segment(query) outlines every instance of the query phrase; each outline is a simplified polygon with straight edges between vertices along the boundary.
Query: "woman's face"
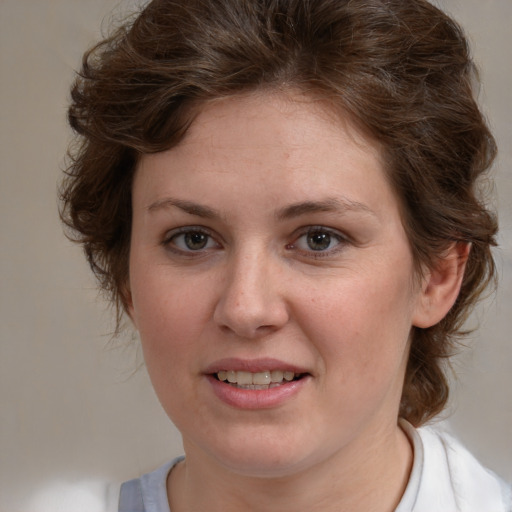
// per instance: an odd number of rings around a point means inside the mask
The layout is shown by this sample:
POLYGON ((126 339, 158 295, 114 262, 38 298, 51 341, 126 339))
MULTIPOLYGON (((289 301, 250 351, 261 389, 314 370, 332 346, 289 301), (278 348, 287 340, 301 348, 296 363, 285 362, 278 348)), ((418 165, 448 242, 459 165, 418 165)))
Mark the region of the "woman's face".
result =
POLYGON ((395 428, 408 353, 409 336, 419 302, 411 253, 400 218, 397 201, 385 177, 378 149, 346 123, 331 119, 320 106, 301 97, 251 95, 230 98, 207 105, 194 122, 184 140, 172 150, 142 157, 133 184, 133 226, 130 257, 130 312, 141 338, 147 368, 161 404, 182 433, 187 456, 211 460, 235 472, 250 475, 284 475, 305 469, 331 457, 343 456, 356 446, 368 446, 395 428))

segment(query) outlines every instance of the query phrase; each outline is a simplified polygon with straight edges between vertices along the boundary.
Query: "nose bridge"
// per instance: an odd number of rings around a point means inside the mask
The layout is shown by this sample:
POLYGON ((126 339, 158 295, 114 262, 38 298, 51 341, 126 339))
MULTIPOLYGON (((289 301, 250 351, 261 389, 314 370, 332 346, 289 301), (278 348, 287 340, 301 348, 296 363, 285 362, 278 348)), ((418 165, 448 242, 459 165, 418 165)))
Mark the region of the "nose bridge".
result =
POLYGON ((288 316, 284 299, 281 294, 278 285, 280 271, 277 259, 266 247, 254 244, 250 247, 242 248, 235 252, 229 262, 226 273, 226 278, 215 312, 214 319, 223 329, 228 329, 245 338, 254 338, 277 329, 286 323, 288 316))

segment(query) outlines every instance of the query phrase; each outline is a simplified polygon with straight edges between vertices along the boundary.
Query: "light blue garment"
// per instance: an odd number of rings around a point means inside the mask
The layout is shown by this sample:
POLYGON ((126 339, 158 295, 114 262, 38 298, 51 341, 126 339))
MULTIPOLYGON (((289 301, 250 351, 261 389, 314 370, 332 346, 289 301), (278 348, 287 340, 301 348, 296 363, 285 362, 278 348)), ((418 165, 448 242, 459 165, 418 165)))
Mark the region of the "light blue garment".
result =
POLYGON ((120 492, 119 507, 119 512, 170 512, 167 494, 166 483, 168 474, 176 464, 184 459, 183 456, 177 458, 154 471, 139 478, 128 481, 122 484, 120 492))

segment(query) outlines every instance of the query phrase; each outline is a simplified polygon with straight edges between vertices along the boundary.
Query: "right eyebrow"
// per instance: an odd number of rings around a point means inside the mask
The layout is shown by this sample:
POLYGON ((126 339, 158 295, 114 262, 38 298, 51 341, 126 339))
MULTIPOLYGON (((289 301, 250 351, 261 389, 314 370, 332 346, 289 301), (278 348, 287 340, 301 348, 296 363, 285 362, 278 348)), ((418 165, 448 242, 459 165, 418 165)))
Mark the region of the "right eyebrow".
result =
POLYGON ((147 211, 152 212, 171 207, 175 207, 180 209, 188 214, 204 218, 213 219, 217 219, 222 216, 215 210, 209 207, 192 202, 168 197, 163 199, 157 200, 146 207, 147 211))

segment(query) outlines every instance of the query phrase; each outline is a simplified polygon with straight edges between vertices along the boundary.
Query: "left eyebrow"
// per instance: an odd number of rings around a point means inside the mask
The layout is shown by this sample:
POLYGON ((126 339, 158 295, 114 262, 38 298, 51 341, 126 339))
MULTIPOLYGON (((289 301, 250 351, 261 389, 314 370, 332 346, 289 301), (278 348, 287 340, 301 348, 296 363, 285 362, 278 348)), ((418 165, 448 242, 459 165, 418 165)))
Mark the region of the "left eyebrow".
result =
POLYGON ((329 198, 319 201, 308 201, 295 203, 281 209, 276 212, 276 218, 279 220, 284 220, 298 217, 305 214, 321 212, 330 212, 343 214, 349 212, 355 212, 369 214, 376 217, 376 213, 365 204, 345 198, 329 198))

